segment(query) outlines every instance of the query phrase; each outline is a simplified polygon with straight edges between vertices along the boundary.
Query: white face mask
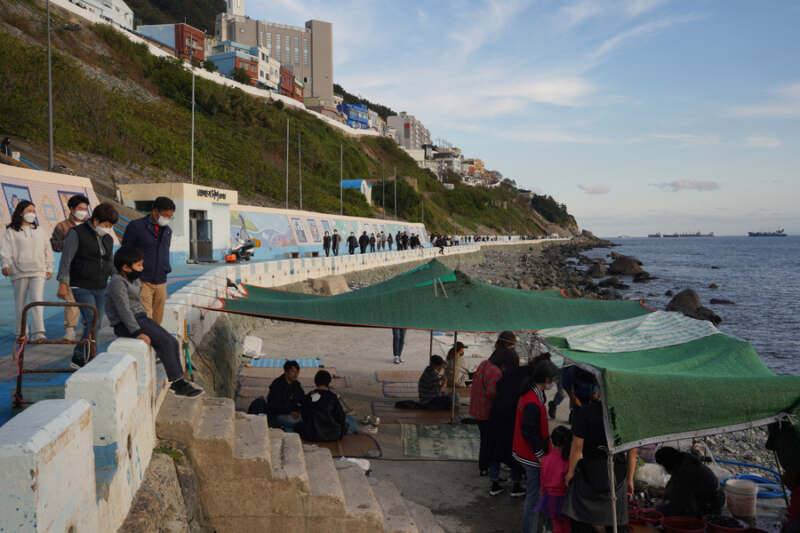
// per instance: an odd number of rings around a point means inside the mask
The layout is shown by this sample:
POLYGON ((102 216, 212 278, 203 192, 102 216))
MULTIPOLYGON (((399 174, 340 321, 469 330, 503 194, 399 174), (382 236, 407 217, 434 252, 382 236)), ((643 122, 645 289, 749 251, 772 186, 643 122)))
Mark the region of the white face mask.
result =
POLYGON ((25 213, 23 216, 23 220, 28 223, 34 223, 36 220, 36 214, 34 213, 25 213))
POLYGON ((78 210, 73 213, 73 217, 77 220, 78 220, 82 221, 86 219, 88 215, 88 211, 82 210, 78 210))
POLYGON ((549 391, 550 391, 556 388, 556 384, 555 382, 551 382, 546 386, 546 390, 549 391))
POLYGON ((101 226, 97 225, 99 226, 95 226, 96 231, 101 237, 107 235, 111 235, 112 233, 112 229, 101 226))
POLYGON ((169 226, 172 220, 173 219, 169 218, 163 216, 159 216, 157 223, 158 225, 162 227, 169 226))

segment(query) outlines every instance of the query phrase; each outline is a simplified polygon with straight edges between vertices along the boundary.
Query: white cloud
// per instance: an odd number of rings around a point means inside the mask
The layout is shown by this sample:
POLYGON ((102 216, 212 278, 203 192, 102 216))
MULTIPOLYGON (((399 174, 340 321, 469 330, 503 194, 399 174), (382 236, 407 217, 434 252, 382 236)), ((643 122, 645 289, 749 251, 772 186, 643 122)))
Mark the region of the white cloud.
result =
POLYGON ((631 0, 625 1, 615 0, 611 1, 595 0, 581 0, 564 6, 559 10, 558 15, 565 25, 569 27, 578 25, 588 20, 603 17, 618 17, 633 18, 652 10, 662 4, 665 0, 631 0))
POLYGON ((622 32, 606 40, 589 55, 590 59, 597 60, 611 53, 631 41, 652 36, 672 26, 686 23, 698 20, 699 17, 692 15, 683 15, 681 16, 666 17, 653 21, 644 23, 622 32))
POLYGON ((609 193, 611 189, 607 186, 603 185, 597 185, 579 184, 578 187, 580 189, 584 192, 588 194, 600 195, 609 193))
POLYGON ((781 141, 777 138, 765 136, 750 136, 746 138, 745 143, 746 145, 751 147, 770 148, 774 148, 782 146, 781 141))
POLYGON ((716 145, 722 143, 717 135, 701 135, 685 133, 662 133, 650 135, 652 138, 677 142, 682 146, 693 146, 716 145))
POLYGON ((453 25, 459 29, 449 34, 455 45, 452 53, 463 58, 482 48, 485 43, 500 38, 503 34, 502 30, 529 4, 531 0, 485 0, 483 8, 476 10, 463 7, 464 16, 458 18, 453 25))
POLYGON ((426 24, 428 21, 428 15, 426 11, 420 8, 416 8, 416 13, 417 19, 420 24, 426 24))
POLYGON ((496 89, 483 92, 483 95, 489 98, 516 98, 533 102, 551 104, 561 106, 579 106, 583 98, 594 91, 592 84, 582 78, 572 77, 570 78, 560 78, 525 80, 516 80, 512 83, 506 84, 505 88, 496 89))
POLYGON ((800 83, 794 83, 771 90, 770 93, 776 96, 770 101, 765 103, 752 105, 738 106, 731 109, 731 113, 734 117, 743 118, 793 118, 800 117, 800 83))
POLYGON ((678 192, 682 190, 690 190, 704 192, 716 190, 720 188, 719 184, 713 181, 693 180, 675 180, 671 182, 656 183, 652 185, 664 190, 668 190, 674 192, 678 192))

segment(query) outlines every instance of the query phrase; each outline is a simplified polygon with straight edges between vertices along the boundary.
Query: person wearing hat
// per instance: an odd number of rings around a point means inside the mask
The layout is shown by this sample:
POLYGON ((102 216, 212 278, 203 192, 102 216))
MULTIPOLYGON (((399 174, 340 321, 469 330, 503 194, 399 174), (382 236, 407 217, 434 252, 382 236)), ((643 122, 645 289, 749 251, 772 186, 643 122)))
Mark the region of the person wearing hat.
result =
POLYGON ((419 402, 425 409, 436 410, 440 410, 451 409, 453 402, 457 408, 459 404, 459 397, 446 390, 446 386, 442 373, 446 365, 444 359, 438 355, 431 356, 429 364, 424 371, 419 380, 418 384, 419 402))
POLYGON ((454 380, 456 387, 466 387, 466 381, 470 378, 469 373, 464 364, 463 357, 466 346, 460 341, 450 348, 446 357, 447 366, 446 379, 448 388, 452 388, 454 380))

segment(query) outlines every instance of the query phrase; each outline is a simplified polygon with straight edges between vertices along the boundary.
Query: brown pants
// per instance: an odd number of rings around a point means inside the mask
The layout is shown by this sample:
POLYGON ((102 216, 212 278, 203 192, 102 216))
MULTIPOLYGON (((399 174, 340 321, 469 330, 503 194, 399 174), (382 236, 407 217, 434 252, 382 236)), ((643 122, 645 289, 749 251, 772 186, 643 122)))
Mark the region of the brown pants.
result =
MULTIPOLYGON (((75 328, 77 327, 80 315, 80 308, 76 307, 66 307, 64 310, 64 328, 75 328)), ((66 296, 65 301, 74 303, 75 301, 71 288, 68 287, 66 296)))
POLYGON ((163 318, 164 309, 167 297, 166 283, 160 284, 153 284, 146 282, 142 282, 140 295, 144 309, 148 317, 156 323, 160 325, 163 318))

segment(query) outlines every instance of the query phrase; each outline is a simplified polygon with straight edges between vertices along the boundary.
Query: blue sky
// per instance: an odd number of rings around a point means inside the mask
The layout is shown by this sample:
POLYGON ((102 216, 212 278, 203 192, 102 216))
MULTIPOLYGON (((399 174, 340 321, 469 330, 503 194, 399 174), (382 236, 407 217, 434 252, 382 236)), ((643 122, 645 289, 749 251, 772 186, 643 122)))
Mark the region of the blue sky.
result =
POLYGON ((310 17, 334 23, 335 80, 350 91, 417 116, 431 131, 432 137, 446 139, 523 186, 549 194, 567 205, 582 226, 605 236, 654 232, 714 231, 718 234, 741 234, 749 230, 782 228, 800 233, 800 20, 800 1, 579 0, 575 1, 491 0, 402 1, 247 0, 248 16, 301 26, 310 17))

